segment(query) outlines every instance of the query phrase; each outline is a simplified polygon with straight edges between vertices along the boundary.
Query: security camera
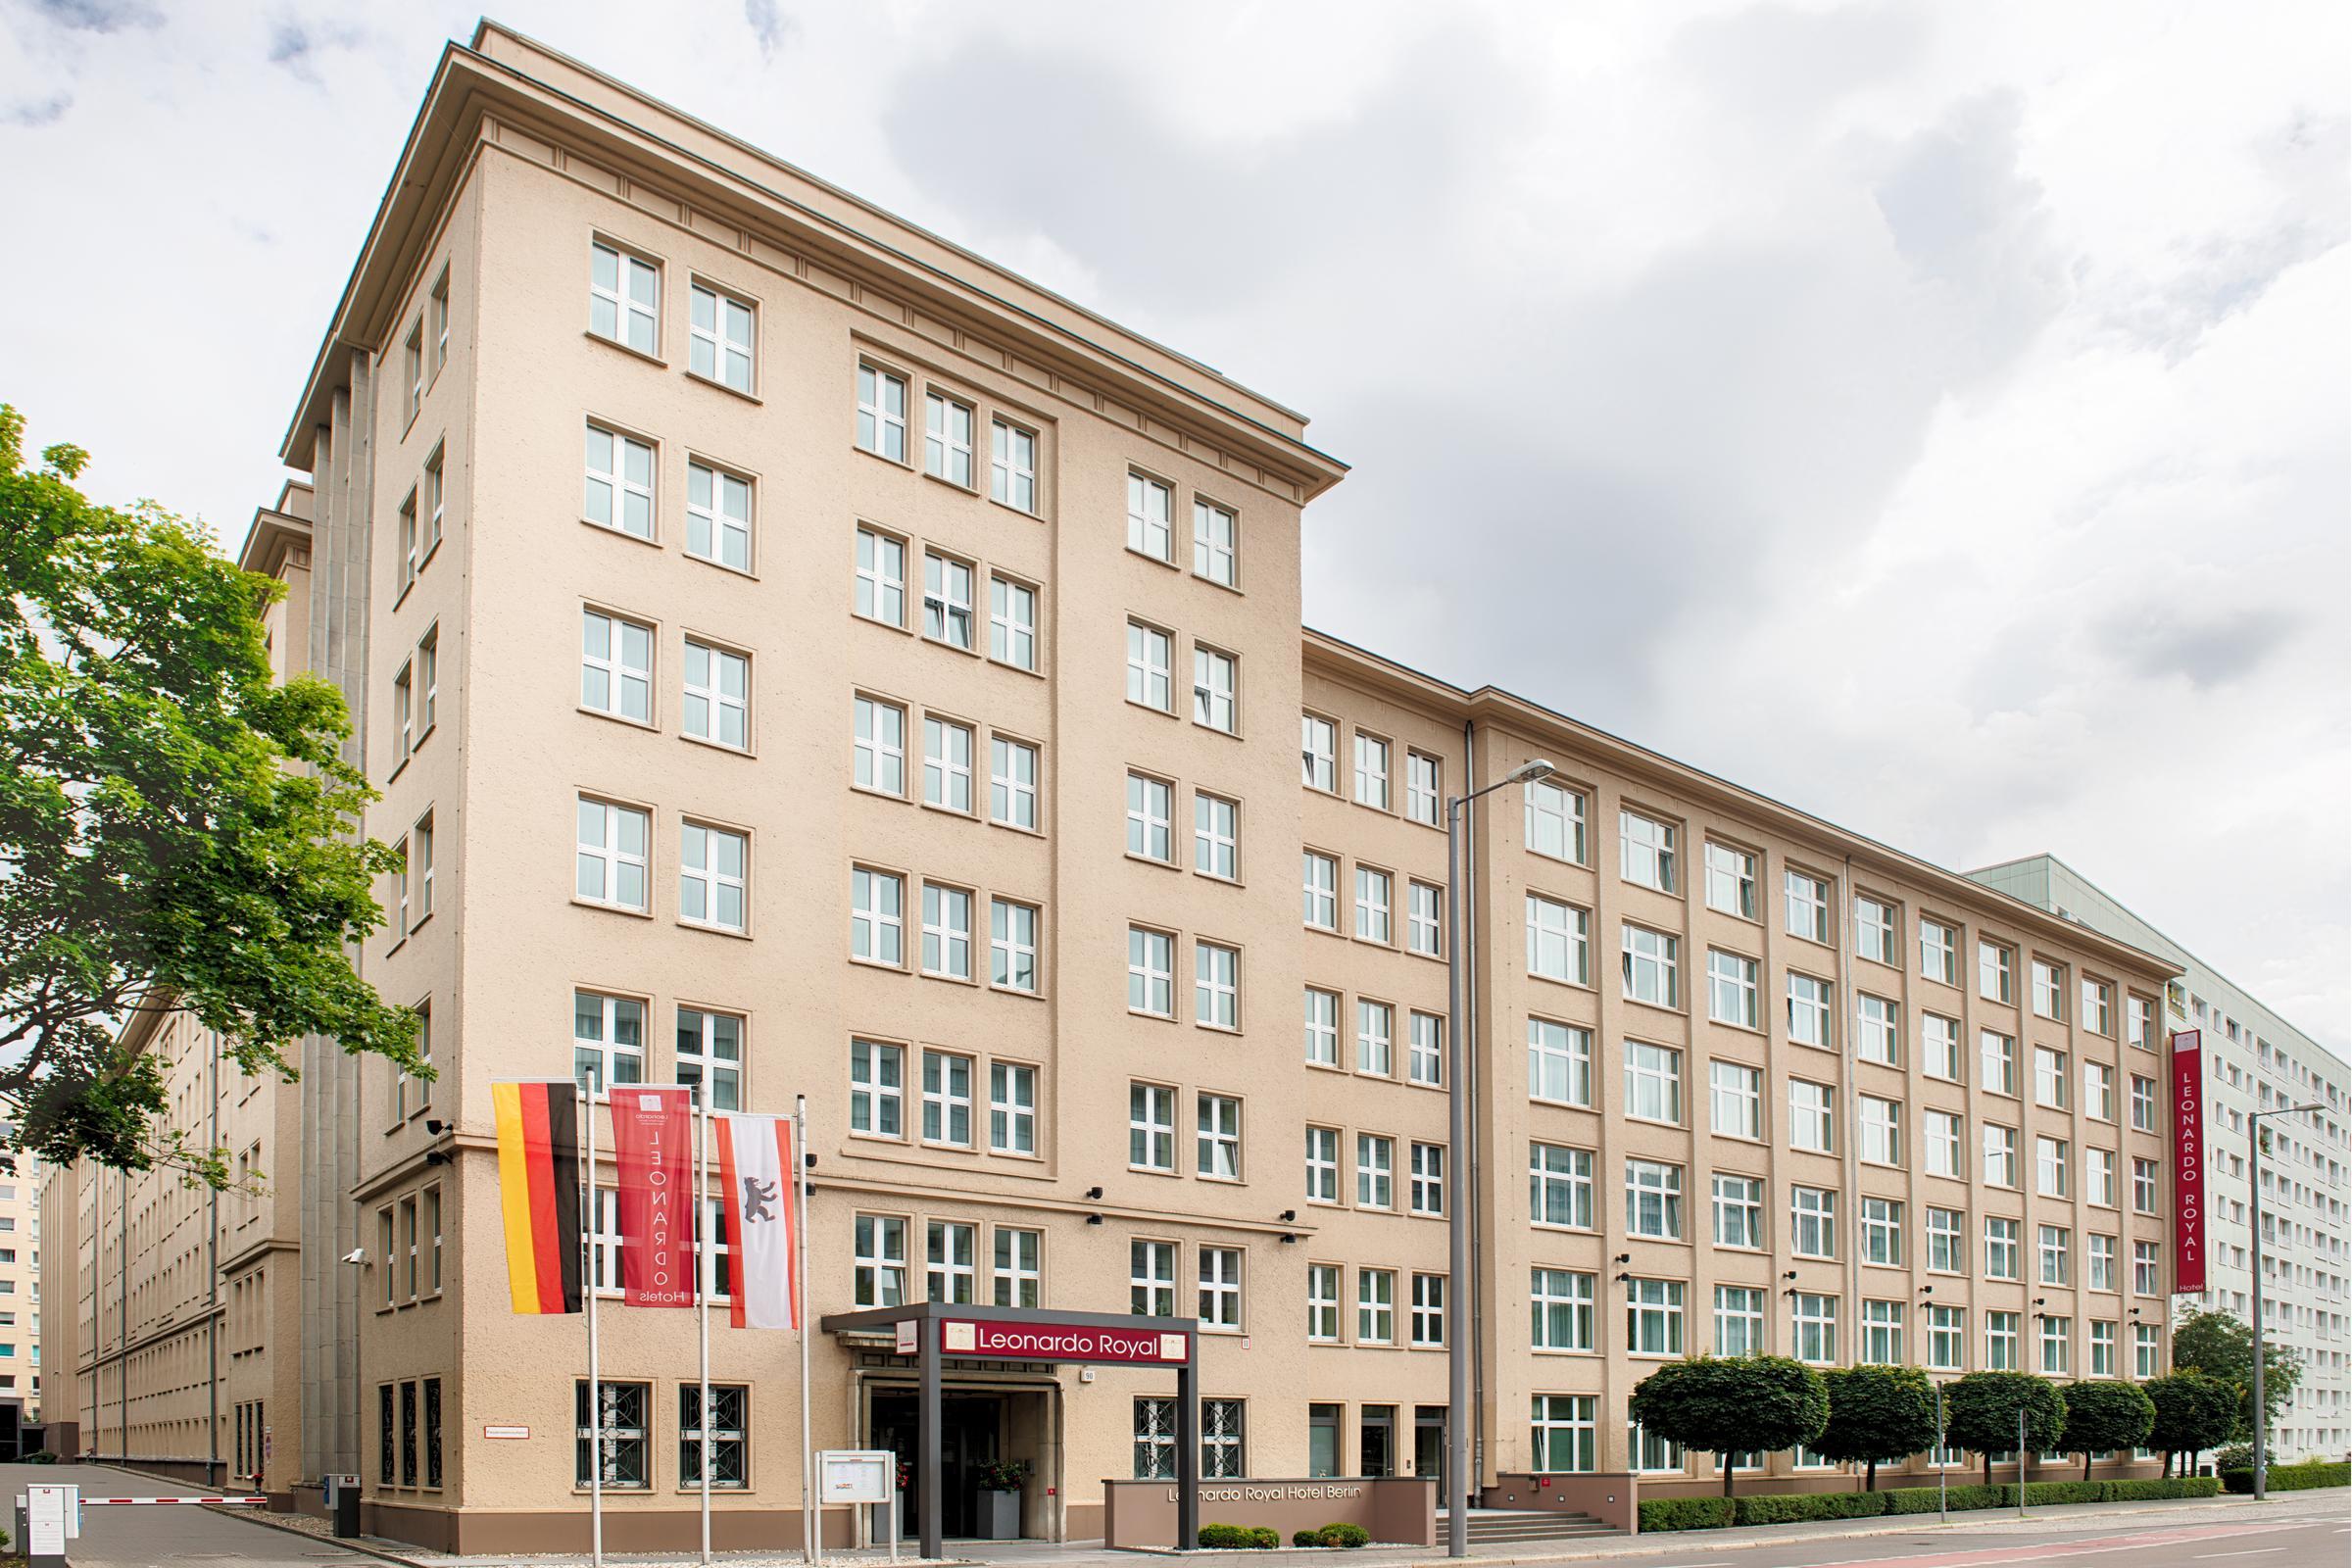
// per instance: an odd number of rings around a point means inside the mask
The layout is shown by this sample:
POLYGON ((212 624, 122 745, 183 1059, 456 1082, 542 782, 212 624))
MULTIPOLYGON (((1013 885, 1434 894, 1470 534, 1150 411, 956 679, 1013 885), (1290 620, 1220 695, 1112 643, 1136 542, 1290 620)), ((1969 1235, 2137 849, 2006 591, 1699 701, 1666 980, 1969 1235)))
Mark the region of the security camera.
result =
POLYGON ((368 1261, 368 1254, 365 1248, 357 1248, 341 1258, 346 1264, 361 1265, 368 1261))

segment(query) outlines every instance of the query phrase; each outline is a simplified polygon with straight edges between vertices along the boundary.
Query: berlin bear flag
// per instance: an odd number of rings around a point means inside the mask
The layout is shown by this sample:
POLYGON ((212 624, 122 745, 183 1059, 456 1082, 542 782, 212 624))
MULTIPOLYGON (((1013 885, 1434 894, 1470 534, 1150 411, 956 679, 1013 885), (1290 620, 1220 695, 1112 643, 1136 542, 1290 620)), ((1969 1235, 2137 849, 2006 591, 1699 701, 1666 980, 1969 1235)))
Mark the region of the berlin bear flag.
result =
POLYGON ((794 1184, 799 1164, 791 1117, 724 1114, 713 1116, 734 1272, 730 1297, 730 1323, 736 1327, 796 1329, 800 1326, 796 1231, 798 1212, 794 1184))

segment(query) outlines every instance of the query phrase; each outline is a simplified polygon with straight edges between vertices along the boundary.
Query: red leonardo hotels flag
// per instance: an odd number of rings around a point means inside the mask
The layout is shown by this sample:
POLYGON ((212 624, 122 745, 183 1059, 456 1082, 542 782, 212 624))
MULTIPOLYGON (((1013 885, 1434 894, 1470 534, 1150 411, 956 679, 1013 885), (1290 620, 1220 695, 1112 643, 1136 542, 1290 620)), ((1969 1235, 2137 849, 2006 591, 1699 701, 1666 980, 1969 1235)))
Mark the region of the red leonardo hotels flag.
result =
POLYGON ((2185 1030, 2172 1034, 2172 1116, 2174 1203, 2174 1293, 2201 1294, 2206 1284, 2206 1213, 2204 1180, 2203 1075, 2200 1030, 2185 1030))
POLYGON ((501 1198, 513 1309, 519 1314, 562 1314, 581 1311, 580 1181, 576 1085, 571 1081, 493 1083, 492 1100, 498 1146, 501 1198))
POLYGON ((730 1322, 736 1327, 784 1329, 800 1327, 794 1182, 799 1168, 792 1122, 789 1117, 728 1114, 713 1117, 733 1271, 730 1295, 730 1322))
POLYGON ((692 1127, 690 1097, 685 1087, 613 1086, 609 1093, 616 1165, 617 1215, 621 1242, 620 1270, 625 1305, 654 1307, 691 1307, 695 1302, 692 1127))

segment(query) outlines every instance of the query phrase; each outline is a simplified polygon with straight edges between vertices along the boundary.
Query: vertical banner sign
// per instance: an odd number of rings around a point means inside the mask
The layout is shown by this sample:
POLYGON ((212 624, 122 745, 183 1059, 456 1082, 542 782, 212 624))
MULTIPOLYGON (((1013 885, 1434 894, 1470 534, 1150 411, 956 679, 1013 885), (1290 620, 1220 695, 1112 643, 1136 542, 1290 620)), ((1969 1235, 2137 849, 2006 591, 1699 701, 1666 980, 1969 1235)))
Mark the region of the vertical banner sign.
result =
POLYGON ((581 1312, 580 1164, 576 1085, 570 1079, 551 1082, 493 1083, 492 1102, 498 1146, 500 1192, 513 1311, 525 1314, 561 1314, 581 1312))
POLYGON ((2187 1030, 2172 1034, 2172 1076, 2173 1179, 2175 1205, 2173 1291, 2177 1294, 2202 1293, 2206 1283, 2206 1213, 2203 1173, 2203 1086, 2201 1031, 2187 1030))
POLYGON ((617 1173, 616 1202, 621 1244, 621 1276, 625 1305, 654 1307, 694 1306, 692 1113, 688 1091, 681 1087, 613 1086, 610 1094, 617 1173))
POLYGON ((799 1328, 794 1195, 789 1184, 799 1176, 799 1159, 790 1117, 728 1114, 712 1117, 721 1166, 721 1185, 733 1271, 730 1295, 730 1323, 736 1327, 783 1329, 799 1328))

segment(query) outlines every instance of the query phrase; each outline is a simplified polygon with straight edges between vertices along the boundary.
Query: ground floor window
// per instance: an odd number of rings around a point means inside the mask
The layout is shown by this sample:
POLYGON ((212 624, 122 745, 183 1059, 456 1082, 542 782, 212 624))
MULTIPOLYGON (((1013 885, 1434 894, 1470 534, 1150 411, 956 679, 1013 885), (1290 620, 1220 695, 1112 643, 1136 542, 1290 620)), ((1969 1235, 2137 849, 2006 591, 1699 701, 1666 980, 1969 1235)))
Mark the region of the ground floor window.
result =
POLYGON ((436 1489, 441 1486, 443 1477, 442 1450, 442 1421, 441 1379, 432 1378, 422 1381, 422 1442, 424 1460, 424 1487, 436 1489))
POLYGON ((1315 1480, 1340 1476, 1341 1430, 1343 1419, 1342 1405, 1328 1403, 1311 1403, 1308 1408, 1308 1475, 1315 1480))
POLYGON ((1643 1473, 1680 1473, 1686 1468, 1682 1446, 1647 1432, 1637 1422, 1629 1431, 1629 1445, 1636 1457, 1635 1469, 1643 1473))
POLYGON ((575 1381, 575 1487, 588 1488, 596 1476, 607 1489, 644 1490, 651 1486, 649 1434, 650 1389, 649 1384, 602 1381, 593 1390, 586 1380, 575 1381))
POLYGON ((1201 1474, 1203 1478, 1240 1478, 1247 1474, 1244 1444, 1245 1422, 1245 1403, 1242 1399, 1206 1398, 1201 1401, 1201 1474))
POLYGON ((1175 1478, 1175 1400, 1158 1397, 1139 1397, 1134 1400, 1133 1431, 1134 1474, 1138 1480, 1166 1480, 1175 1478))
POLYGON ((393 1486, 396 1480, 397 1441, 396 1390, 394 1385, 383 1384, 378 1389, 378 1485, 385 1487, 393 1486))
MULTIPOLYGON (((710 1431, 711 1461, 710 1485, 714 1489, 742 1489, 748 1485, 748 1454, 746 1409, 749 1390, 744 1386, 712 1384, 710 1388, 712 1418, 710 1431)), ((678 1474, 681 1487, 700 1487, 703 1425, 701 1414, 702 1386, 698 1383, 680 1385, 678 1392, 678 1474)))
POLYGON ((1538 1472, 1592 1472, 1595 1467, 1596 1396, 1535 1395, 1532 1403, 1532 1468, 1538 1472))

